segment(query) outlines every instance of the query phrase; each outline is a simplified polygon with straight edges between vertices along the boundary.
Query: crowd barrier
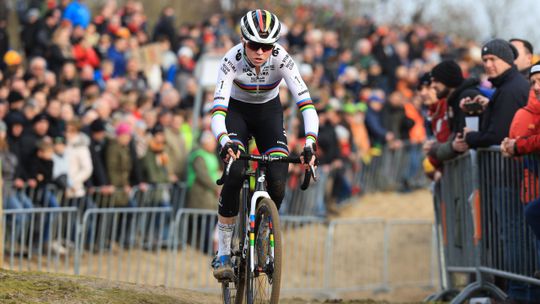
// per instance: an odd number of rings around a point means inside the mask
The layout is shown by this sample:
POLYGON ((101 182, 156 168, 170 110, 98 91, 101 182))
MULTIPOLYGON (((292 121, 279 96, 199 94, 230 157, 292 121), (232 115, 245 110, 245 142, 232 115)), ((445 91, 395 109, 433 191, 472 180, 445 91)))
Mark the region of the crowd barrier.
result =
MULTIPOLYGON (((210 262, 216 250, 215 226, 217 221, 215 210, 180 209, 175 212, 169 207, 105 208, 90 208, 80 216, 74 207, 7 210, 1 219, 2 229, 0 240, 4 246, 5 268, 16 270, 46 271, 98 277, 110 280, 219 292, 219 286, 212 275, 210 262), (22 231, 17 231, 17 219, 25 222, 22 231), (43 228, 49 226, 49 233, 43 228), (19 216, 29 216, 25 220, 19 216)), ((387 221, 376 219, 327 220, 317 217, 282 216, 283 274, 282 290, 284 295, 320 295, 335 296, 347 292, 367 290, 389 290, 395 287, 407 286, 434 287, 436 283, 436 259, 432 253, 435 247, 432 235, 433 224, 428 221, 387 221)))
POLYGON ((327 169, 320 165, 317 172, 319 182, 313 184, 305 191, 300 190, 296 183, 286 189, 286 195, 280 211, 288 215, 317 216, 326 215, 328 201, 334 200, 339 204, 354 200, 358 195, 380 191, 405 191, 428 187, 429 181, 424 174, 421 162, 422 156, 421 145, 404 142, 402 146, 398 148, 383 147, 376 153, 367 161, 361 161, 358 167, 347 161, 343 162, 343 167, 327 169))
POLYGON ((535 237, 525 221, 524 207, 539 196, 538 173, 540 168, 535 156, 531 155, 515 158, 504 158, 497 147, 470 152, 444 163, 443 177, 439 183, 435 185, 434 198, 436 221, 437 241, 440 249, 442 292, 431 296, 429 300, 453 299, 451 303, 463 303, 472 296, 485 295, 500 300, 506 300, 509 293, 514 293, 518 290, 525 290, 529 294, 540 287, 540 281, 532 276, 538 268, 538 254, 535 237), (466 282, 461 290, 456 278, 455 273, 465 273, 466 282), (497 278, 505 280, 502 284, 497 278))

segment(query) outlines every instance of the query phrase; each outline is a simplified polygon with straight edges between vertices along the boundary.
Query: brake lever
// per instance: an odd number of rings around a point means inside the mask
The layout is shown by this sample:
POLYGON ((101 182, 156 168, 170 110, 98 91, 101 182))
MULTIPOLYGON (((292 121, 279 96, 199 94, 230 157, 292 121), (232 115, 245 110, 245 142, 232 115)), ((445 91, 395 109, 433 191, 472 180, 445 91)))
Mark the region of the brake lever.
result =
POLYGON ((310 169, 312 177, 314 182, 317 182, 318 176, 317 178, 316 173, 315 166, 310 164, 309 167, 310 165, 310 169))

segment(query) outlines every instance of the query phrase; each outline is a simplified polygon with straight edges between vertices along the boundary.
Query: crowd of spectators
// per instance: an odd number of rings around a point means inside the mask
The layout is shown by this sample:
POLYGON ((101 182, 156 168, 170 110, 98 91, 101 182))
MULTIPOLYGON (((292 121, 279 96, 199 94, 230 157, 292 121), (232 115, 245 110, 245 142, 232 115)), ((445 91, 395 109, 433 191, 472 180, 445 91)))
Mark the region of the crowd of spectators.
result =
MULTIPOLYGON (((216 208, 218 189, 214 182, 220 165, 215 152, 217 145, 209 130, 212 89, 205 90, 200 112, 194 113, 199 83, 193 72, 205 54, 222 55, 239 41, 238 20, 247 10, 255 8, 251 2, 231 13, 213 14, 195 23, 177 22, 173 7, 164 7, 155 25, 150 26, 142 2, 130 0, 119 6, 115 1, 106 1, 96 14, 92 14, 84 1, 70 1, 27 1, 17 9, 21 47, 16 46, 7 31, 8 8, 0 1, 0 75, 0 155, 6 208, 54 207, 64 203, 47 193, 49 184, 65 190, 65 204, 86 208, 96 205, 87 195, 96 189, 111 196, 112 206, 136 206, 131 196, 134 187, 143 191, 155 185, 186 181, 190 191, 186 205, 195 208, 216 208), (31 200, 23 189, 41 189, 44 194, 39 201, 31 200), (193 116, 202 122, 193 129, 193 116)), ((342 14, 321 10, 316 5, 302 4, 283 10, 271 5, 265 9, 276 12, 283 25, 279 42, 295 57, 301 74, 308 86, 320 119, 318 150, 320 180, 330 187, 320 187, 318 211, 322 216, 333 210, 331 205, 363 190, 352 178, 385 149, 403 149, 411 158, 402 175, 401 191, 410 191, 413 186, 409 182, 421 167, 422 147, 425 154, 424 168, 432 179, 439 180, 442 173, 442 163, 470 149, 502 144, 506 155, 523 153, 529 145, 519 140, 507 138, 514 113, 526 104, 530 90, 526 78, 532 61, 532 46, 524 39, 492 40, 484 44, 435 31, 427 24, 377 24, 367 15, 346 19, 342 14)), ((286 88, 282 85, 281 100, 285 107, 290 152, 297 153, 304 147, 302 125, 286 88)), ((158 195, 159 205, 169 205, 165 195, 158 195)))
MULTIPOLYGON (((128 196, 133 188, 144 189, 154 184, 183 182, 190 171, 208 169, 189 156, 195 149, 201 134, 208 130, 212 91, 205 91, 198 129, 192 129, 193 110, 199 84, 193 73, 203 54, 221 55, 239 41, 237 21, 253 4, 248 4, 232 13, 211 15, 196 23, 176 22, 174 9, 166 6, 153 27, 149 26, 142 2, 130 0, 119 6, 114 0, 106 3, 93 15, 83 1, 29 2, 26 6, 17 8, 22 46, 17 49, 7 34, 5 16, 0 22, 0 52, 1 64, 0 85, 0 118, 5 124, 5 158, 11 160, 13 170, 4 172, 4 179, 15 188, 34 187, 50 183, 65 188, 72 204, 80 205, 89 190, 97 187, 105 193, 115 194, 115 206, 133 205, 128 196), (158 59, 149 59, 157 49, 158 59)), ((341 201, 362 190, 351 178, 385 147, 392 149, 406 149, 413 160, 403 174, 402 191, 410 191, 409 179, 420 169, 420 145, 432 134, 427 107, 417 89, 420 77, 445 58, 455 59, 465 77, 479 76, 481 84, 486 81, 481 66, 480 45, 476 42, 436 32, 424 24, 401 26, 375 23, 369 15, 348 19, 337 13, 320 14, 316 5, 298 5, 278 15, 283 25, 280 43, 298 60, 301 74, 309 88, 321 121, 318 147, 321 172, 329 176, 330 191, 326 191, 324 203, 341 201)), ((284 86, 281 99, 286 107, 290 150, 295 153, 303 146, 301 124, 284 86)), ((27 199, 15 199, 13 205, 28 206, 27 199)), ((280 12, 278 5, 266 8, 280 12)))

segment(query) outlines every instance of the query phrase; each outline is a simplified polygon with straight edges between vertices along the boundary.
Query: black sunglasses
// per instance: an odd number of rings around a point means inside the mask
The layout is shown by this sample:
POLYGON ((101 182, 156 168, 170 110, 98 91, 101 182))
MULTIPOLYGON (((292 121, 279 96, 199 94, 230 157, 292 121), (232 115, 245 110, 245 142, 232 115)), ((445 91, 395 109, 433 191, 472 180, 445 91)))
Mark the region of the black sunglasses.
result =
POLYGON ((248 41, 247 45, 249 49, 250 49, 253 51, 257 51, 260 49, 261 49, 265 52, 272 50, 274 46, 273 44, 265 44, 249 41, 248 41))

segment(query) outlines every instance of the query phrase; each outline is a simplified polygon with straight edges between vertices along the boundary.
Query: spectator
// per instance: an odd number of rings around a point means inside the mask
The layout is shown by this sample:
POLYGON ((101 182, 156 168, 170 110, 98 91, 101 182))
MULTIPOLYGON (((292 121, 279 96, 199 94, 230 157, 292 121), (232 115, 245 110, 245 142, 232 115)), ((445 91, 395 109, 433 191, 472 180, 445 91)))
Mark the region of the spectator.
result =
MULTIPOLYGON (((453 158, 465 151, 467 147, 462 136, 463 130, 465 126, 465 114, 460 108, 460 101, 466 98, 473 99, 481 93, 477 87, 480 82, 474 78, 464 79, 462 70, 456 62, 451 60, 446 60, 436 65, 431 72, 431 86, 435 91, 439 103, 446 103, 448 116, 448 125, 450 129, 450 134, 445 142, 433 142, 429 147, 425 147, 430 157, 439 162, 453 158)), ((446 136, 441 134, 441 139, 446 136)))
POLYGON ((517 38, 513 38, 508 41, 517 49, 518 55, 515 59, 514 63, 519 71, 524 77, 529 78, 529 70, 532 64, 533 52, 533 46, 529 41, 522 39, 517 38))
POLYGON ((525 106, 528 97, 529 87, 527 80, 518 71, 513 62, 518 55, 516 49, 509 43, 500 39, 493 39, 486 43, 482 48, 482 58, 485 69, 490 81, 497 90, 487 102, 487 98, 480 96, 475 99, 483 104, 487 104, 487 106, 481 117, 479 131, 473 131, 468 128, 464 128, 465 141, 468 147, 472 148, 487 147, 500 144, 503 139, 508 135, 511 122, 514 115, 519 108, 525 106))
POLYGON ((54 185, 60 190, 64 191, 70 187, 71 187, 72 183, 69 179, 69 162, 67 156, 65 152, 66 146, 65 138, 60 136, 53 139, 53 147, 54 153, 52 158, 53 162, 53 171, 52 176, 54 185))
POLYGON ((22 25, 22 30, 20 34, 21 41, 23 45, 24 51, 27 57, 31 58, 37 55, 34 51, 36 44, 36 35, 41 25, 39 21, 40 17, 40 13, 39 9, 35 8, 30 8, 27 12, 25 16, 25 21, 22 25))
POLYGON ((73 51, 73 47, 70 40, 71 28, 65 26, 57 28, 53 34, 52 43, 48 51, 47 62, 50 70, 54 72, 60 78, 60 73, 65 63, 75 60, 73 51))
POLYGON ((404 96, 400 92, 396 91, 389 95, 388 101, 383 105, 381 116, 382 124, 385 129, 395 135, 396 140, 391 143, 390 148, 401 148, 403 140, 409 140, 409 131, 414 125, 414 121, 405 115, 404 102, 405 104, 404 96))
POLYGON ((108 59, 113 63, 113 70, 112 77, 123 77, 126 73, 126 67, 127 63, 126 56, 126 51, 128 48, 128 42, 127 38, 129 37, 129 33, 125 34, 121 34, 122 36, 119 35, 114 41, 113 45, 108 49, 107 54, 108 59))
MULTIPOLYGON (((169 176, 167 170, 167 166, 169 162, 169 157, 165 151, 166 143, 166 139, 163 126, 158 124, 150 130, 151 136, 148 149, 142 159, 143 172, 147 182, 153 185, 164 184, 169 183, 169 176)), ((170 202, 166 202, 161 199, 156 202, 162 205, 170 205, 170 202)))
POLYGON ((383 126, 382 116, 382 112, 385 102, 384 97, 384 93, 380 91, 374 92, 368 97, 368 109, 366 115, 365 122, 372 145, 380 148, 382 145, 388 142, 392 142, 395 138, 395 134, 388 130, 383 126))
POLYGON ((88 183, 92 187, 101 187, 103 192, 110 194, 113 190, 108 178, 106 162, 106 153, 109 140, 106 134, 106 122, 99 118, 96 118, 90 125, 90 136, 91 140, 90 145, 90 155, 91 155, 93 171, 88 183))
POLYGON ((93 169, 89 147, 90 141, 86 134, 80 132, 80 121, 76 119, 67 122, 65 135, 66 139, 66 148, 65 153, 69 164, 68 179, 70 181, 70 185, 66 193, 70 206, 76 206, 83 210, 85 210, 94 204, 88 200, 86 196, 85 182, 91 177, 93 169))
POLYGON ((178 40, 176 35, 175 16, 175 12, 173 8, 169 6, 162 9, 161 15, 157 22, 153 32, 152 41, 158 41, 161 37, 165 37, 170 41, 171 48, 175 53, 178 49, 178 40))
POLYGON ((112 206, 128 206, 133 207, 135 206, 134 202, 130 199, 131 187, 129 177, 133 164, 130 152, 129 144, 132 137, 131 132, 131 126, 125 122, 120 122, 115 129, 116 138, 111 140, 107 146, 106 157, 107 170, 111 185, 115 186, 115 190, 112 202, 112 206))
POLYGON ((187 208, 195 208, 202 209, 217 210, 217 202, 219 194, 219 188, 216 184, 216 180, 219 179, 220 164, 216 153, 217 143, 210 132, 204 130, 199 140, 199 145, 188 157, 187 181, 188 193, 187 208))
POLYGON ((59 23, 60 17, 61 12, 57 9, 54 9, 47 11, 40 24, 39 28, 37 29, 35 41, 34 51, 34 55, 43 57, 46 56, 47 52, 51 46, 52 38, 55 31, 59 23))
POLYGON ((83 0, 74 0, 67 5, 63 13, 63 19, 69 20, 72 26, 75 27, 80 26, 85 29, 87 28, 90 22, 91 17, 91 13, 89 9, 83 0))
POLYGON ((163 126, 165 127, 166 147, 165 147, 167 155, 169 155, 170 160, 168 164, 168 171, 170 178, 173 182, 177 182, 183 180, 185 171, 188 151, 187 149, 185 135, 180 131, 185 120, 184 117, 184 113, 177 110, 172 113, 172 117, 170 123, 163 126))
MULTIPOLYGON (((540 64, 537 63, 530 68, 530 76, 531 88, 527 105, 517 111, 512 121, 508 137, 503 140, 500 147, 502 154, 507 157, 523 155, 534 153, 540 150, 539 140, 540 130, 540 64)), ((523 177, 521 183, 521 189, 520 198, 522 203, 525 204, 524 209, 526 223, 530 226, 536 237, 537 257, 540 257, 540 230, 538 224, 540 199, 538 199, 539 195, 538 180, 538 163, 534 156, 523 157, 523 177)), ((511 295, 516 300, 534 300, 540 298, 540 290, 531 286, 527 286, 514 282, 509 282, 511 295)), ((521 216, 506 215, 505 220, 511 220, 516 227, 520 227, 524 224, 521 216)), ((511 256, 504 257, 506 262, 517 254, 519 248, 509 248, 506 245, 506 254, 511 256)), ((531 248, 524 245, 522 236, 516 240, 512 240, 511 245, 526 248, 531 248)), ((540 272, 537 265, 536 273, 532 274, 536 277, 540 277, 540 272)))
MULTIPOLYGON (((16 155, 10 150, 7 135, 7 125, 2 121, 0 121, 0 157, 2 172, 2 183, 3 205, 4 209, 27 209, 33 207, 31 200, 26 194, 15 186, 17 175, 18 160, 16 155)), ((10 220, 15 221, 15 239, 19 239, 22 227, 25 227, 25 224, 28 219, 28 215, 22 214, 17 215, 12 215, 10 220)))

